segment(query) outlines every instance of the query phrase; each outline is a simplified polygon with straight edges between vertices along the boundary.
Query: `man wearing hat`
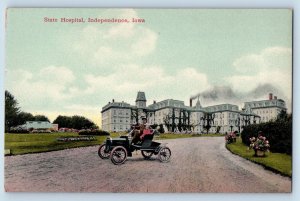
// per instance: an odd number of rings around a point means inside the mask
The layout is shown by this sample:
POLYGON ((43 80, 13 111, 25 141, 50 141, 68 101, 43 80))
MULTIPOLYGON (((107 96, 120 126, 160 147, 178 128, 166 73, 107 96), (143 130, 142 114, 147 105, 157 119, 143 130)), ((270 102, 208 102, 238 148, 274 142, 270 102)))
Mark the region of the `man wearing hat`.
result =
POLYGON ((134 135, 132 139, 132 143, 136 144, 136 143, 140 141, 140 137, 143 133, 144 129, 146 129, 147 122, 147 118, 146 117, 142 117, 142 123, 137 127, 135 128, 140 129, 135 132, 134 131, 134 135))

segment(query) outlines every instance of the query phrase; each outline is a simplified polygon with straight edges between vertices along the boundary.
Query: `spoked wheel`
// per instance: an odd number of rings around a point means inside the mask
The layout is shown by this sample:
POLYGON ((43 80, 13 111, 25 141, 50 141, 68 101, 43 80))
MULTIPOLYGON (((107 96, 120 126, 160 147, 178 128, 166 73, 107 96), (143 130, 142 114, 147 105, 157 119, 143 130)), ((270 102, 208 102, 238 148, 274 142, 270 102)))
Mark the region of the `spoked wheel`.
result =
POLYGON ((118 146, 114 148, 111 152, 110 158, 111 158, 112 163, 114 163, 116 165, 120 165, 124 163, 126 161, 127 157, 127 150, 122 146, 118 146))
POLYGON ((98 154, 101 159, 108 159, 110 155, 109 151, 107 154, 105 151, 106 146, 107 145, 104 144, 100 145, 100 146, 98 150, 98 154))
POLYGON ((153 152, 149 151, 141 151, 142 154, 145 159, 150 159, 153 154, 153 152))
POLYGON ((168 162, 170 160, 171 156, 171 150, 167 147, 162 147, 159 152, 158 155, 159 160, 162 162, 168 162))

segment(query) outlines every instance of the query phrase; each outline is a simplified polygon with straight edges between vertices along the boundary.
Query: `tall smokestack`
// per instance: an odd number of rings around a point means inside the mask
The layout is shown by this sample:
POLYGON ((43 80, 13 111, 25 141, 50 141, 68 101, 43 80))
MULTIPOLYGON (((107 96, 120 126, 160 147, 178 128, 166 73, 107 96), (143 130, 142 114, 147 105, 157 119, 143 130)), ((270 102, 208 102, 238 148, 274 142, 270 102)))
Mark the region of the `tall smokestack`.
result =
POLYGON ((271 93, 269 93, 269 100, 272 100, 273 98, 273 94, 271 93))
POLYGON ((192 107, 192 101, 193 101, 191 97, 190 99, 190 107, 192 107))

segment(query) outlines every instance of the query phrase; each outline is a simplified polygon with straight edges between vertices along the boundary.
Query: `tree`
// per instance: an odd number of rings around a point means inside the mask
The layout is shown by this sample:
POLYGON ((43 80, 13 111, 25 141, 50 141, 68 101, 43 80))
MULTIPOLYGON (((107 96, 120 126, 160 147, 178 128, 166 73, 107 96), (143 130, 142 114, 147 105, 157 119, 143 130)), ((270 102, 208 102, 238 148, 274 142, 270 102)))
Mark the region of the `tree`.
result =
POLYGON ((54 124, 58 124, 59 128, 71 128, 71 124, 72 120, 71 117, 65 116, 63 116, 59 115, 53 122, 54 124))
POLYGON ((74 115, 76 116, 72 116, 72 118, 71 122, 72 128, 77 129, 83 129, 94 128, 95 126, 95 124, 93 122, 86 118, 82 116, 80 116, 74 115))
POLYGON ((18 115, 20 112, 20 108, 18 107, 18 103, 14 96, 12 95, 9 91, 5 90, 5 131, 9 131, 9 129, 13 126, 17 126, 18 124, 17 119, 18 121, 18 115))
POLYGON ((53 122, 54 124, 58 124, 59 126, 59 128, 66 128, 83 129, 87 129, 98 128, 95 124, 95 123, 86 118, 82 116, 75 115, 71 117, 65 116, 63 116, 59 115, 53 122))
POLYGON ((26 123, 26 121, 33 121, 35 120, 34 116, 30 113, 25 112, 21 112, 18 114, 17 121, 17 125, 21 125, 26 123))
POLYGON ((288 118, 288 114, 287 114, 286 110, 281 110, 279 114, 277 115, 277 119, 282 120, 286 120, 288 118))
POLYGON ((35 115, 34 117, 34 121, 46 121, 50 122, 50 120, 48 119, 49 118, 44 115, 35 115))

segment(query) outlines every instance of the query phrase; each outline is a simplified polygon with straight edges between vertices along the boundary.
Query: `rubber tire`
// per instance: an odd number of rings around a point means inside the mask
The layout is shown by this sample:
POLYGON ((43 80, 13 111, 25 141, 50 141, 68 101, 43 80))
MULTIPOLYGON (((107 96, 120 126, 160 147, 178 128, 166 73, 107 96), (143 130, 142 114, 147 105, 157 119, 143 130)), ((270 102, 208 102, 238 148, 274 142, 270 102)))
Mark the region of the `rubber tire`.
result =
POLYGON ((104 150, 105 148, 105 144, 104 144, 100 145, 100 146, 98 150, 98 156, 102 159, 108 159, 110 157, 110 153, 105 154, 104 152, 102 155, 101 150, 104 146, 104 150), (103 155, 104 154, 106 155, 103 155))
POLYGON ((127 157, 127 152, 126 148, 125 148, 122 146, 118 146, 116 147, 111 151, 110 158, 113 164, 117 165, 121 165, 122 164, 126 161, 127 157), (116 152, 118 151, 122 151, 124 155, 123 158, 123 159, 120 160, 122 161, 116 161, 115 159, 115 155, 117 154, 116 152))
POLYGON ((162 147, 159 152, 158 155, 158 159, 162 162, 169 162, 170 159, 172 154, 171 155, 171 150, 167 147, 162 147), (168 158, 164 158, 162 155, 164 150, 167 150, 169 153, 169 157, 168 158))
POLYGON ((145 159, 150 159, 153 154, 153 152, 151 152, 149 153, 151 154, 147 155, 149 152, 150 151, 141 151, 141 153, 145 159), (145 155, 145 153, 146 153, 146 154, 145 155))

